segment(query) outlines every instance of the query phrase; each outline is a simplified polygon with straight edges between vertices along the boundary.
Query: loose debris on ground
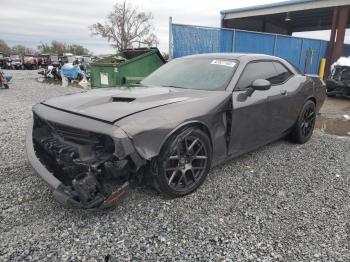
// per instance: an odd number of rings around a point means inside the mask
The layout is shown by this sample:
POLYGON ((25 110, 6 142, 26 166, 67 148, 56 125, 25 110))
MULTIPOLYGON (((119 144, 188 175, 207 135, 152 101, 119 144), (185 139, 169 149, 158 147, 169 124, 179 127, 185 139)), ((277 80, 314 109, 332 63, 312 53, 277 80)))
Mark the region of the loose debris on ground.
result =
POLYGON ((33 171, 25 157, 24 145, 26 129, 31 120, 31 106, 46 98, 73 92, 81 92, 81 89, 64 87, 36 82, 37 71, 12 71, 13 79, 9 90, 0 90, 0 231, 0 261, 38 260, 43 261, 105 261, 143 261, 179 261, 324 261, 348 261, 350 256, 350 139, 333 136, 317 131, 309 143, 302 145, 295 145, 285 141, 280 141, 230 161, 213 169, 203 186, 193 194, 180 199, 167 199, 146 188, 132 189, 114 209, 96 212, 68 209, 55 202, 47 186, 33 171))

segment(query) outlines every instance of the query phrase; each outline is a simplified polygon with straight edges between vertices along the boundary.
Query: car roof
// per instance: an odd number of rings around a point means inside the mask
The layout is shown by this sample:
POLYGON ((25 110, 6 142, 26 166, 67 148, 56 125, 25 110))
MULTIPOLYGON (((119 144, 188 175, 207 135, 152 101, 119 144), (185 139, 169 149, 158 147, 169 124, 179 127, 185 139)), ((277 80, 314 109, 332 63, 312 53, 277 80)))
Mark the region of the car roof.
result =
POLYGON ((215 59, 222 59, 237 60, 243 64, 243 65, 252 61, 261 60, 269 60, 278 61, 285 65, 285 66, 295 74, 301 74, 299 70, 299 69, 285 60, 279 57, 269 55, 252 53, 208 53, 204 54, 199 54, 186 56, 178 58, 176 59, 198 59, 202 58, 215 59))
POLYGON ((282 59, 274 56, 272 56, 263 54, 247 53, 209 53, 207 54, 199 54, 186 56, 181 58, 189 59, 194 58, 200 58, 219 59, 217 58, 226 59, 235 59, 241 61, 247 61, 263 59, 281 60, 282 59))

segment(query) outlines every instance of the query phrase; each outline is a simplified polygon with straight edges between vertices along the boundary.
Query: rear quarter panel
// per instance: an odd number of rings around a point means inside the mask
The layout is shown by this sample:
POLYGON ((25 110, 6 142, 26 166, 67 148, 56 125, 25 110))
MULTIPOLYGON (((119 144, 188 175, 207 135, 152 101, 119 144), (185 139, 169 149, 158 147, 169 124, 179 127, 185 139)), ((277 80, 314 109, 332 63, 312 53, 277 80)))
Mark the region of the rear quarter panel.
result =
POLYGON ((315 98, 316 102, 316 112, 317 114, 320 110, 326 98, 326 85, 324 81, 320 79, 321 78, 317 75, 307 75, 306 77, 310 79, 311 82, 312 80, 313 86, 313 97, 315 98))
POLYGON ((307 100, 315 100, 316 104, 316 112, 318 113, 320 109, 324 102, 326 95, 326 90, 324 82, 317 76, 312 75, 302 75, 298 74, 291 79, 288 84, 289 107, 289 112, 291 119, 294 119, 293 123, 295 123, 303 107, 307 100))

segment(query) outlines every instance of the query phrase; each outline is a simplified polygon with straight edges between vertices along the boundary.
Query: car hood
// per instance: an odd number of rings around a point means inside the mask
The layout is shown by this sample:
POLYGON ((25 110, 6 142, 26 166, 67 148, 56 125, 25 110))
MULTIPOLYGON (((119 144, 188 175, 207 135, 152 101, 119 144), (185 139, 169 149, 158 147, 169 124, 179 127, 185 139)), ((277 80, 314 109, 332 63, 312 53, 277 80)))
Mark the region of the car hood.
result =
POLYGON ((209 91, 188 89, 161 87, 123 87, 119 88, 102 88, 81 93, 74 94, 53 98, 43 102, 44 105, 60 110, 88 117, 110 123, 114 123, 126 117, 143 111, 176 103, 189 102, 206 98, 206 97, 211 96, 218 92, 222 93, 224 91, 209 91))

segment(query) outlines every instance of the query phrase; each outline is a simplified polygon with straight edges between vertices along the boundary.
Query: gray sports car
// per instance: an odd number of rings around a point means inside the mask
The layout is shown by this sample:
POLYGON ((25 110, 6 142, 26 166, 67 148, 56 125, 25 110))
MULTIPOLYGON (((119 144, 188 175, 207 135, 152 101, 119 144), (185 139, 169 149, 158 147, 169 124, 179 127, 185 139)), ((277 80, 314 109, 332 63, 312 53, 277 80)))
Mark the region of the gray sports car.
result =
POLYGON ((211 167, 230 157, 234 157, 286 136, 297 143, 305 143, 311 137, 314 127, 316 115, 324 102, 326 91, 324 82, 317 77, 303 75, 292 65, 280 58, 264 55, 232 53, 228 54, 210 54, 190 56, 176 59, 163 66, 143 80, 139 85, 119 88, 106 88, 53 98, 33 106, 33 124, 27 134, 26 145, 28 158, 36 171, 53 189, 55 198, 60 202, 70 206, 86 208, 107 207, 113 205, 124 192, 129 183, 141 183, 150 185, 162 193, 171 197, 183 196, 192 192, 203 183, 211 167))

